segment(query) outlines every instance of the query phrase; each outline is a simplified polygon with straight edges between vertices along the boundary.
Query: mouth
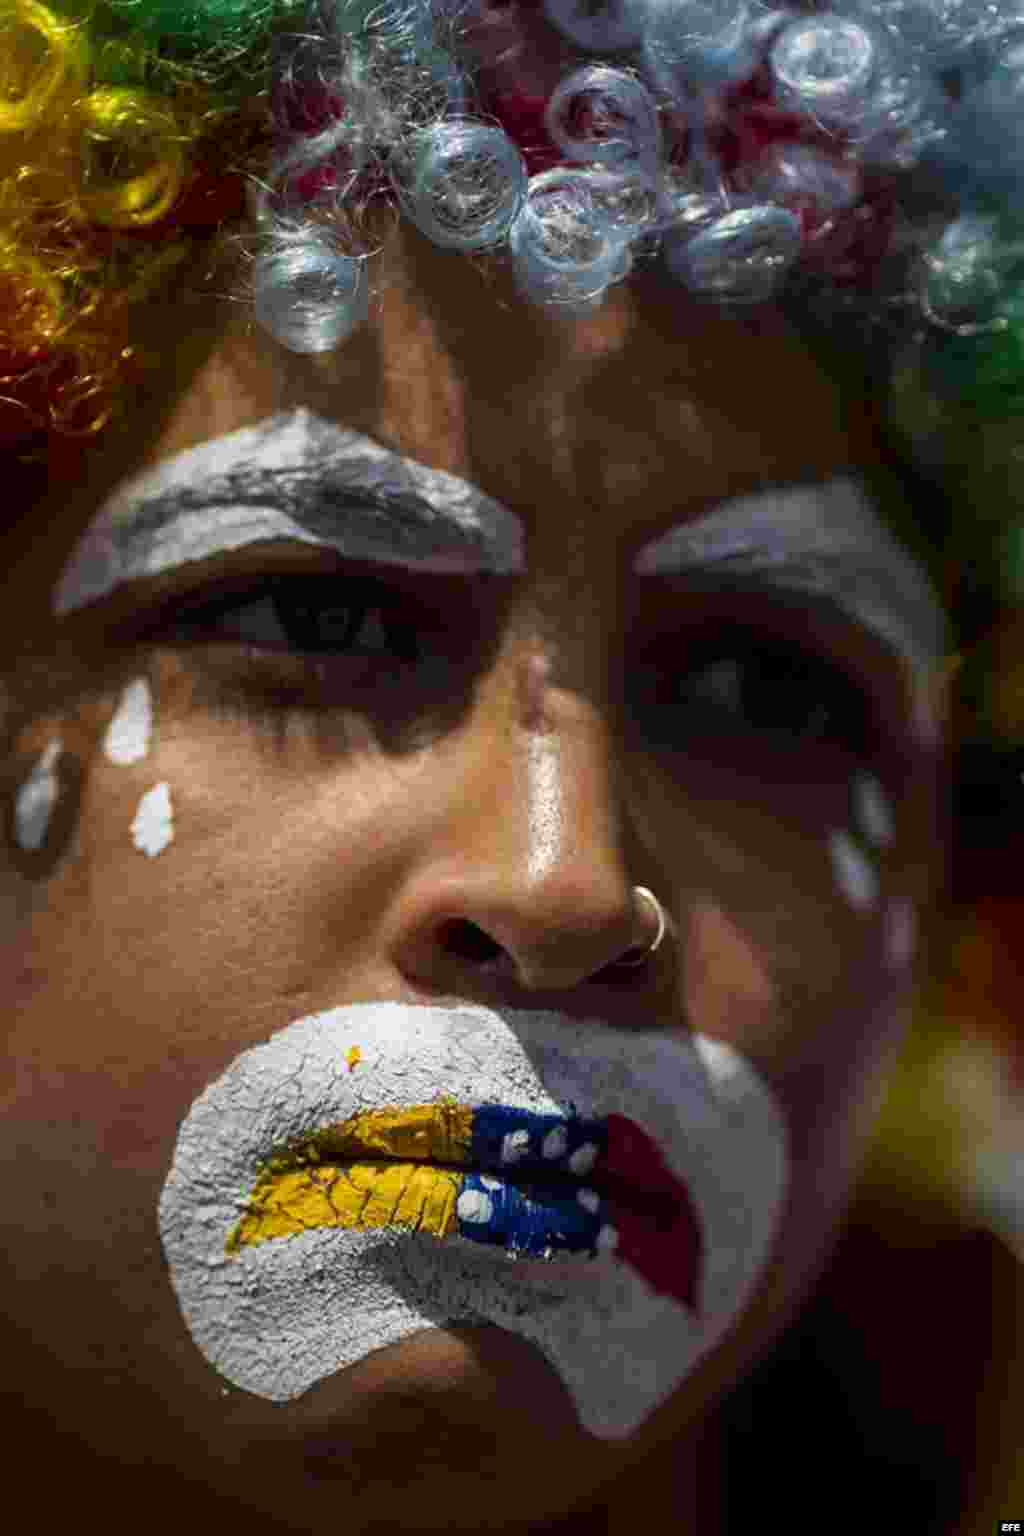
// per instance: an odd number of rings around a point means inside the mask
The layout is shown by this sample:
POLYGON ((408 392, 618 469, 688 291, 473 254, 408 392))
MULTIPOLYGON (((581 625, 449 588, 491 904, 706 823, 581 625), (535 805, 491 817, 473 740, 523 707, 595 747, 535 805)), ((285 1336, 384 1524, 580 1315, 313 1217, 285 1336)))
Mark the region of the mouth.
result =
POLYGON ((671 1296, 696 1312, 703 1243, 698 1211, 686 1185, 670 1170, 656 1141, 630 1118, 615 1113, 599 1118, 544 1114, 499 1104, 472 1107, 447 1098, 435 1103, 365 1111, 275 1148, 263 1163, 225 1248, 229 1257, 249 1246, 323 1227, 398 1228, 444 1240, 455 1236, 502 1250, 512 1259, 594 1258, 606 1252, 637 1269, 657 1293, 671 1296))

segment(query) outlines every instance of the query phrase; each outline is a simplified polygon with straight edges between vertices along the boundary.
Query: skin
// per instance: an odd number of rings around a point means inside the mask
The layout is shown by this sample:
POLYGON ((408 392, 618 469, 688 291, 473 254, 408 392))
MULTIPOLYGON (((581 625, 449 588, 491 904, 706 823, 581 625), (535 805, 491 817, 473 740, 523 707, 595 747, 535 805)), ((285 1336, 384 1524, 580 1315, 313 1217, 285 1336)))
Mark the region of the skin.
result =
MULTIPOLYGON (((821 1271, 840 1221, 882 1079, 904 1027, 911 972, 887 973, 881 939, 885 902, 903 897, 926 912, 941 870, 940 755, 911 729, 918 700, 904 666, 867 633, 841 622, 827 635, 831 652, 866 679, 885 727, 884 767, 873 766, 895 808, 895 842, 876 857, 883 899, 871 913, 856 911, 835 884, 826 830, 848 824, 850 758, 794 756, 771 774, 761 744, 710 761, 651 746, 628 714, 629 682, 639 651, 683 615, 699 625, 705 599, 655 598, 629 576, 634 551, 681 519, 773 480, 822 478, 879 459, 871 417, 853 413, 769 312, 752 335, 738 318, 683 308, 645 277, 614 291, 601 313, 568 327, 521 307, 504 272, 444 254, 405 230, 375 268, 387 294, 367 328, 335 355, 292 358, 214 307, 174 326, 166 374, 138 403, 131 427, 96 448, 87 481, 58 489, 10 539, 8 605, 17 611, 6 799, 55 733, 64 739, 66 807, 39 856, 3 854, 0 1005, 8 1025, 3 1074, 0 1325, 10 1393, 6 1450, 37 1477, 38 1508, 62 1516, 101 1500, 111 1529, 136 1529, 141 1499, 160 1530, 211 1517, 249 1530, 550 1529, 571 1510, 594 1506, 588 1530, 626 1528, 638 1504, 714 1530, 715 1405, 792 1320, 821 1271), (560 1382, 530 1345, 490 1327, 424 1332, 279 1405, 227 1387, 196 1350, 176 1307, 160 1247, 155 1210, 182 1116, 236 1055, 301 1015, 359 1000, 448 1000, 540 1007, 716 1036, 745 1053, 775 1092, 791 1132, 792 1186, 772 1260, 742 1321, 629 1442, 596 1442, 576 1428, 560 1382), (128 591, 58 624, 48 617, 49 594, 76 539, 122 477, 193 445, 299 403, 472 482, 516 511, 527 527, 527 574, 475 582, 422 577, 414 591, 460 617, 462 658, 433 697, 404 683, 350 711, 292 720, 284 735, 213 711, 185 650, 111 645, 101 627, 142 600, 128 591), (559 741, 562 835, 531 870, 530 817, 530 736, 540 716, 559 741), (115 765, 101 745, 126 683, 146 674, 154 693, 154 738, 144 761, 115 765), (601 971, 647 931, 630 898, 635 883, 654 890, 674 920, 656 964, 611 980, 601 971), (152 861, 133 848, 127 830, 142 792, 166 779, 174 796, 175 842, 152 861), (505 950, 504 967, 489 975, 448 941, 442 922, 472 921, 505 950), (16 695, 31 653, 47 658, 50 695, 19 714, 16 695), (311 1479, 300 1447, 329 1428, 334 1439, 311 1479)), ((276 545, 231 558, 231 574, 310 567, 276 545)), ((730 597, 752 622, 771 622, 763 599, 730 597)), ((152 341, 168 337, 166 312, 143 318, 152 341)))

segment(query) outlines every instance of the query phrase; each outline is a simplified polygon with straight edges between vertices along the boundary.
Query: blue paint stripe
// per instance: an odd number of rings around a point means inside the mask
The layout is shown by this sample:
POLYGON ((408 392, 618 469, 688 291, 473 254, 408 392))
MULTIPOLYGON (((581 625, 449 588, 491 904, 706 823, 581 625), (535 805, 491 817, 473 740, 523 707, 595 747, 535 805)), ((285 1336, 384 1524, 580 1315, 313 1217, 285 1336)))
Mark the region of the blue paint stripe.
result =
POLYGON ((505 1247, 515 1252, 539 1256, 548 1251, 596 1251, 598 1234, 607 1217, 606 1203, 602 1199, 593 1213, 580 1204, 575 1194, 565 1195, 535 1187, 527 1194, 512 1184, 469 1172, 464 1177, 457 1213, 459 1234, 477 1242, 505 1247), (477 1205, 478 1219, 465 1219, 459 1212, 468 1205, 477 1205))
POLYGON ((604 1119, 588 1119, 575 1115, 547 1115, 497 1104, 481 1106, 474 1112, 468 1161, 473 1167, 517 1174, 574 1173, 569 1162, 573 1154, 588 1144, 596 1148, 595 1166, 602 1161, 608 1144, 608 1130, 604 1119), (514 1156, 511 1160, 505 1156, 507 1137, 513 1138, 514 1156))

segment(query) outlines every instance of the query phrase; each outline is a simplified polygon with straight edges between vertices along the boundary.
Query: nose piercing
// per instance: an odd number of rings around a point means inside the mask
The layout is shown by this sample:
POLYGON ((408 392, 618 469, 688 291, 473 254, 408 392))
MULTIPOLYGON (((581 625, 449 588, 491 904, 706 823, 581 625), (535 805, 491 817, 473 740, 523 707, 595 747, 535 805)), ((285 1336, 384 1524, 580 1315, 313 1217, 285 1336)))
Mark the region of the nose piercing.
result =
POLYGON ((634 894, 645 899, 654 909, 658 926, 654 939, 633 958, 628 958, 634 952, 630 949, 623 957, 613 963, 618 967, 633 968, 646 964, 652 955, 657 951, 663 940, 667 929, 667 921, 664 910, 656 897, 647 887, 635 886, 634 894))

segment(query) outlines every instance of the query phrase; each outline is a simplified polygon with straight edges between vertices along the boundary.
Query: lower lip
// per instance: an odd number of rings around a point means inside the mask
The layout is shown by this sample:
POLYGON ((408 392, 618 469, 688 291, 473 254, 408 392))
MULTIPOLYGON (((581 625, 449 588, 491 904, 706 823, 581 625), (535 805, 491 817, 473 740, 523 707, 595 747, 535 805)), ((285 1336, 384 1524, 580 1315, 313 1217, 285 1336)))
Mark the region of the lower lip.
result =
MULTIPOLYGON (((697 1312, 700 1257, 700 1229, 691 1201, 678 1184, 669 1197, 660 1199, 646 1187, 633 1198, 623 1189, 616 1195, 585 1188, 568 1193, 564 1185, 518 1184, 476 1171, 466 1175, 456 1205, 457 1232, 473 1241, 501 1246, 511 1254, 547 1258, 566 1251, 591 1255, 610 1250, 639 1271, 657 1293, 670 1295, 697 1312)), ((628 1123, 635 1134, 647 1141, 640 1129, 628 1123)))

